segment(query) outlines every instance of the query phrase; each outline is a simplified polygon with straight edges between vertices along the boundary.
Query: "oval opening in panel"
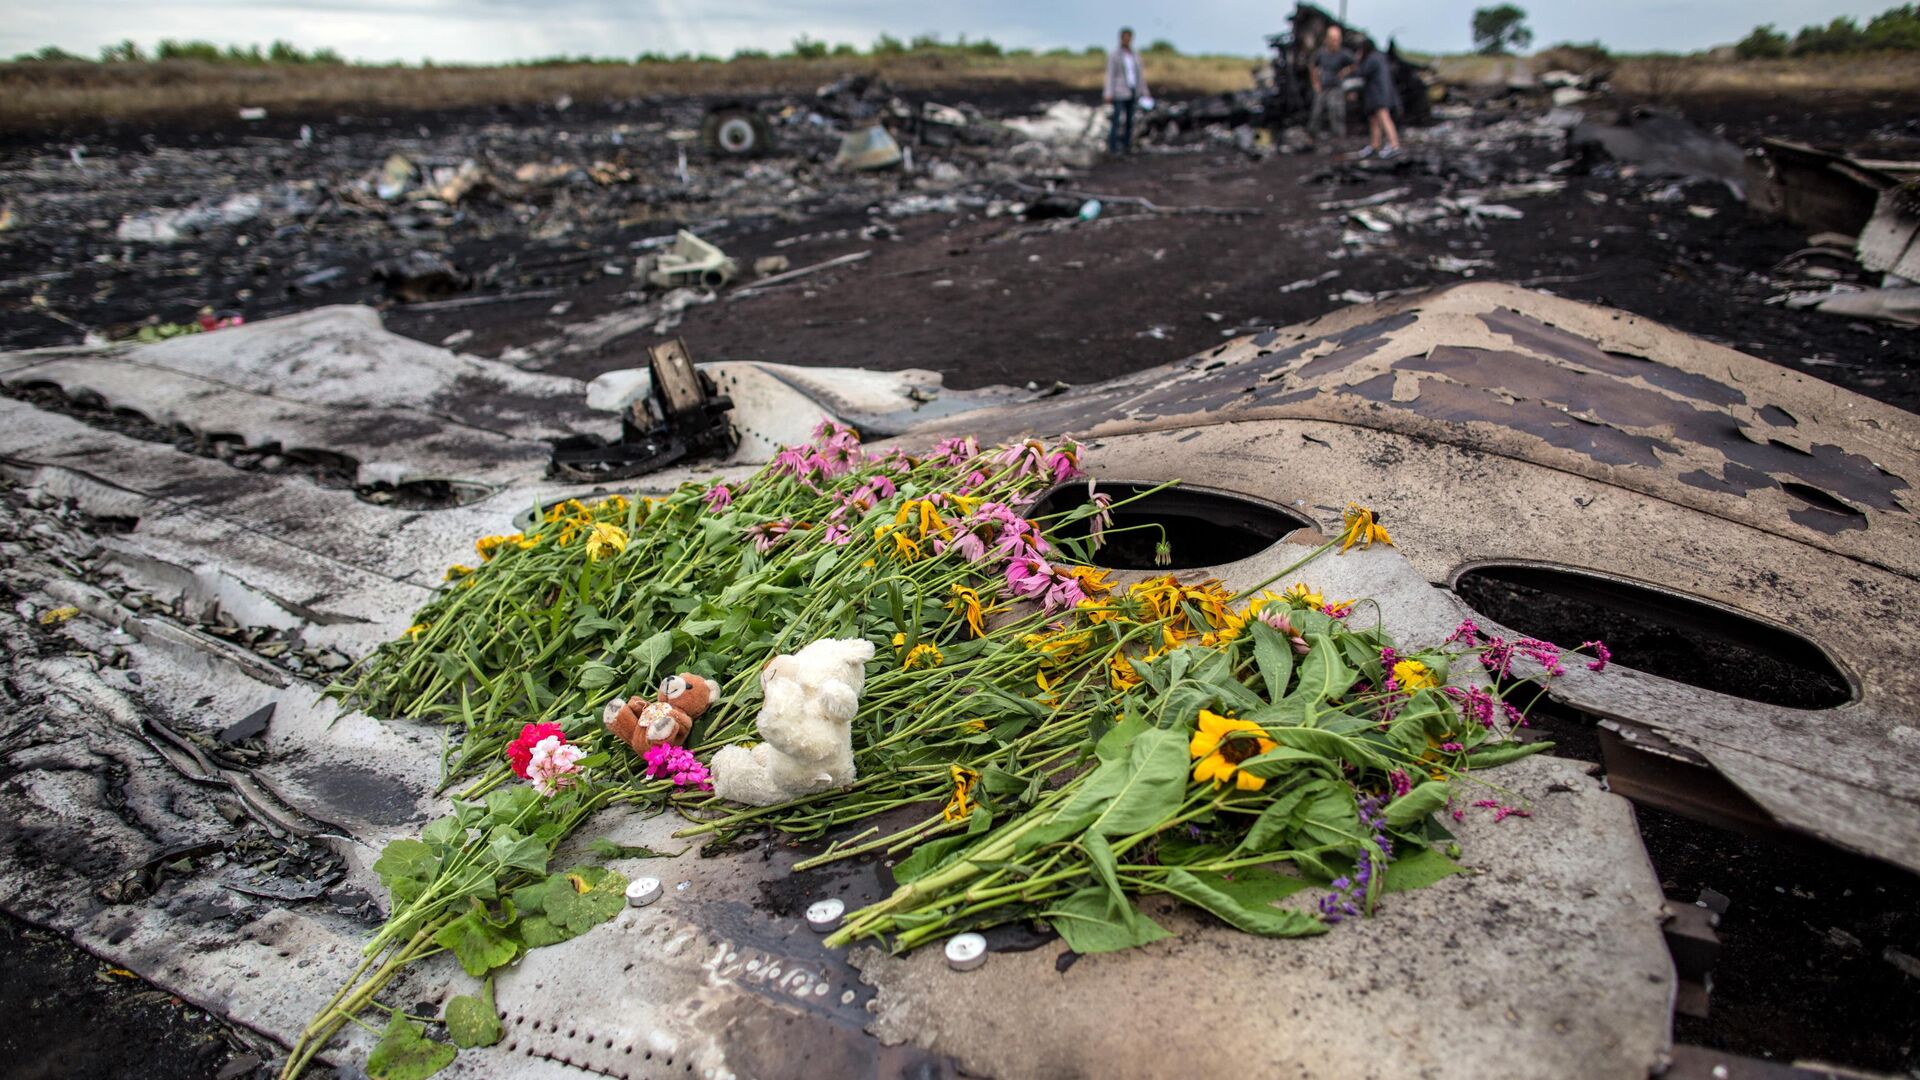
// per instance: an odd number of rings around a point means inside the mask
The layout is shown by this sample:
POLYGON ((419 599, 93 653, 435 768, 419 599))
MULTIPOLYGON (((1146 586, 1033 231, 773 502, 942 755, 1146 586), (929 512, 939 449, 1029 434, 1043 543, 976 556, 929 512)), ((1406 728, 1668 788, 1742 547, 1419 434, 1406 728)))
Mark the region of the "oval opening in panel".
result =
POLYGON ((1851 683, 1821 648, 1796 633, 1705 601, 1596 574, 1537 565, 1499 564, 1473 567, 1456 575, 1452 590, 1472 609, 1511 629, 1567 647, 1595 639, 1606 642, 1615 662, 1642 672, 1729 696, 1788 708, 1819 709, 1842 705, 1853 699, 1851 683))
MULTIPOLYGON (((1119 503, 1148 491, 1153 493, 1114 509, 1104 545, 1091 557, 1094 565, 1123 570, 1177 570, 1220 565, 1257 555, 1295 529, 1317 527, 1310 518, 1271 504, 1220 491, 1177 485, 1153 491, 1157 484, 1100 481, 1097 490, 1119 503), (1156 547, 1164 535, 1170 547, 1171 562, 1161 566, 1155 562, 1156 547)), ((1089 503, 1088 485, 1084 482, 1059 486, 1045 494, 1027 513, 1036 519, 1073 510, 1089 503)), ((1090 522, 1084 520, 1067 525, 1061 534, 1072 539, 1086 539, 1090 522)))

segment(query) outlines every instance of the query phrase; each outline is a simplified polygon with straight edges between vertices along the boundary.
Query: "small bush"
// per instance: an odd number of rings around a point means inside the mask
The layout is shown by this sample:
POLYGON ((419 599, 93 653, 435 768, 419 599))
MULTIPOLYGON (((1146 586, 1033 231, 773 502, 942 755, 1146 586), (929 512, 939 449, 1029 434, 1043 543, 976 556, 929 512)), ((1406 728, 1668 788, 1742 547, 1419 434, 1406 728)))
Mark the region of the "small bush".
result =
POLYGON ((826 58, 829 54, 829 46, 824 42, 812 39, 807 35, 803 34, 793 42, 790 54, 793 58, 806 60, 826 58))
POLYGON ((1789 49, 1789 40, 1786 35, 1776 30, 1773 24, 1765 24, 1757 27, 1734 46, 1735 54, 1742 59, 1774 59, 1786 57, 1789 49))
POLYGON ((1160 55, 1178 55, 1178 49, 1172 42, 1166 39, 1156 39, 1145 47, 1144 53, 1160 55))
POLYGON ((765 50, 749 48, 742 48, 736 50, 732 55, 731 60, 763 60, 770 59, 770 54, 765 50))
POLYGON ((882 33, 875 40, 870 50, 872 56, 898 56, 904 54, 907 50, 906 45, 899 39, 889 34, 882 33))

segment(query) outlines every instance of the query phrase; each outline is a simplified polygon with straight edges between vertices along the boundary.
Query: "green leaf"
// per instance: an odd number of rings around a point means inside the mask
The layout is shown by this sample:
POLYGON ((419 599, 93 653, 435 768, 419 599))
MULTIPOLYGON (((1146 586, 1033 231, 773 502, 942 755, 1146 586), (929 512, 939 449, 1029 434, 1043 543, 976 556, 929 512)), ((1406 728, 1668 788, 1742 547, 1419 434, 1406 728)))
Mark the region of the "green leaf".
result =
POLYGON ((1084 954, 1112 952, 1150 943, 1171 936, 1167 931, 1142 913, 1130 902, 1123 901, 1124 914, 1115 913, 1108 890, 1102 886, 1090 886, 1071 894, 1041 914, 1074 952, 1084 954))
POLYGON ((1284 846, 1297 827, 1296 812, 1314 786, 1310 784, 1290 791, 1278 798, 1261 813, 1240 845, 1240 850, 1259 852, 1276 850, 1284 846))
POLYGON ((523 815, 537 806, 542 797, 528 785, 516 785, 495 789, 486 796, 487 819, 495 825, 509 825, 521 819, 523 815))
MULTIPOLYGON (((1264 936, 1279 937, 1305 936, 1325 932, 1326 926, 1318 917, 1301 911, 1270 907, 1274 887, 1271 882, 1262 880, 1257 886, 1237 888, 1217 874, 1201 875, 1182 868, 1176 868, 1169 871, 1158 887, 1193 905, 1208 911, 1240 930, 1264 936)), ((1298 888, 1307 887, 1302 881, 1298 888)))
POLYGON ((457 1052, 453 1046, 426 1039, 424 1025, 408 1020, 396 1010, 389 1024, 366 1060, 366 1073, 375 1080, 423 1080, 444 1068, 454 1060, 457 1052))
POLYGON ((546 845, 536 836, 521 836, 515 829, 508 826, 499 826, 492 834, 488 846, 488 854, 506 868, 521 869, 540 874, 546 870, 549 855, 546 845))
POLYGON ((426 842, 410 839, 398 839, 388 843, 372 867, 388 890, 396 907, 410 903, 424 893, 437 875, 441 862, 426 842))
POLYGON ((423 829, 422 840, 431 845, 458 847, 464 844, 466 836, 466 829, 458 816, 450 815, 435 820, 423 829))
POLYGON ((1389 803, 1385 809, 1384 815, 1388 825, 1397 828, 1404 828, 1420 820, 1444 805, 1450 793, 1450 785, 1446 782, 1429 780, 1389 803))
POLYGON ((1289 639, 1263 621, 1254 618, 1250 623, 1256 663, 1266 687, 1269 701, 1278 702, 1283 699, 1294 668, 1294 655, 1289 639))
POLYGON ((596 661, 589 661, 582 665, 576 677, 577 684, 582 688, 588 690, 600 690, 614 683, 618 677, 618 671, 609 665, 596 661))
POLYGON ((484 982, 480 996, 454 996, 446 1005, 444 1019, 449 1035, 456 1046, 463 1050, 494 1045, 503 1039, 504 1030, 495 1005, 492 979, 484 982))
POLYGON ((622 624, 616 621, 594 615, 589 615, 578 620, 573 626, 572 635, 574 639, 584 639, 608 630, 619 630, 622 624))
POLYGON ((701 619, 699 620, 688 620, 681 625, 680 630, 690 638, 696 641, 708 637, 724 625, 724 619, 701 619))
POLYGON ((498 967, 510 962, 518 955, 519 946, 476 911, 470 911, 435 932, 433 940, 453 953, 469 975, 479 977, 498 967))
POLYGON ((1337 768, 1338 762, 1317 753, 1291 746, 1277 746, 1275 749, 1248 759, 1241 764, 1240 769, 1260 777, 1271 778, 1306 767, 1316 768, 1321 767, 1337 768))
POLYGON ((1271 738, 1282 746, 1314 754, 1333 762, 1347 761, 1360 766, 1371 766, 1383 769, 1391 767, 1390 763, 1375 750, 1358 740, 1317 728, 1268 726, 1266 730, 1271 738))
POLYGON ((625 891, 628 881, 624 876, 601 867, 581 866, 548 878, 545 895, 544 912, 547 919, 575 936, 619 914, 626 904, 625 891))
POLYGON ((1299 664, 1299 682, 1291 696, 1310 703, 1323 702, 1343 695, 1352 685, 1358 675, 1341 659, 1338 648, 1325 634, 1313 634, 1308 637, 1309 651, 1299 664))
POLYGON ((662 858, 671 858, 685 853, 685 848, 680 852, 662 852, 643 846, 620 845, 605 837, 599 837, 591 842, 590 847, 594 854, 603 859, 662 858))
POLYGON ((1407 854, 1388 863, 1384 877, 1384 892, 1405 891, 1425 887, 1453 874, 1466 873, 1465 869, 1434 849, 1422 848, 1411 854, 1407 854))
POLYGON ((527 950, 559 943, 570 939, 575 935, 564 928, 555 924, 543 914, 522 915, 516 929, 520 942, 527 950))
POLYGON ((1125 835, 1149 829, 1174 816, 1186 792, 1188 740, 1183 732, 1159 729, 1142 730, 1129 745, 1126 760, 1105 760, 1059 812, 1057 820, 1095 814, 1087 830, 1108 836, 1125 835))
POLYGON ((1509 741, 1487 745, 1476 749, 1467 758, 1469 768, 1487 768, 1506 764, 1533 754, 1551 750, 1555 744, 1549 741, 1522 743, 1509 741))
POLYGON ((974 838, 968 834, 944 837, 924 842, 915 847, 911 854, 900 860, 893 868, 894 880, 900 884, 906 884, 924 877, 950 862, 950 858, 973 842, 974 838))
POLYGON ((672 633, 668 629, 657 632, 642 642, 628 654, 640 667, 643 673, 639 678, 643 684, 652 680, 658 667, 665 661, 672 651, 672 633))

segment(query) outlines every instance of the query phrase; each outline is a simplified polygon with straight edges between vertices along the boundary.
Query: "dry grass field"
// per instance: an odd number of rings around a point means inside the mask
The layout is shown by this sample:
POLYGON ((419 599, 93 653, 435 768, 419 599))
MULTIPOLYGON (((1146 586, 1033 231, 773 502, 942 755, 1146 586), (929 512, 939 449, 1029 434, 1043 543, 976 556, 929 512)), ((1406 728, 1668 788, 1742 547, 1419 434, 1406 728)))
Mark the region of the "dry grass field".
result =
MULTIPOLYGON (((917 51, 900 56, 808 59, 785 58, 549 66, 405 68, 322 65, 240 65, 177 61, 107 64, 46 62, 0 63, 0 128, 19 130, 114 119, 159 118, 250 106, 301 112, 344 107, 403 110, 552 101, 564 94, 582 102, 666 94, 770 93, 808 91, 849 71, 875 72, 902 89, 960 91, 1010 82, 1053 83, 1069 91, 1098 92, 1104 63, 1097 55, 988 57, 917 51)), ((1148 55, 1144 60, 1150 84, 1162 95, 1196 95, 1250 87, 1253 57, 1148 55)))
MULTIPOLYGON (((1880 52, 1840 54, 1777 60, 1742 60, 1712 56, 1620 56, 1607 61, 1614 87, 1630 96, 1660 98, 1701 94, 1745 94, 1843 91, 1860 93, 1912 91, 1920 87, 1920 52, 1880 52)), ((1556 56, 1564 50, 1550 50, 1534 57, 1443 56, 1430 60, 1442 81, 1473 85, 1486 85, 1504 81, 1516 66, 1539 72, 1559 66, 1580 70, 1572 55, 1556 56)))

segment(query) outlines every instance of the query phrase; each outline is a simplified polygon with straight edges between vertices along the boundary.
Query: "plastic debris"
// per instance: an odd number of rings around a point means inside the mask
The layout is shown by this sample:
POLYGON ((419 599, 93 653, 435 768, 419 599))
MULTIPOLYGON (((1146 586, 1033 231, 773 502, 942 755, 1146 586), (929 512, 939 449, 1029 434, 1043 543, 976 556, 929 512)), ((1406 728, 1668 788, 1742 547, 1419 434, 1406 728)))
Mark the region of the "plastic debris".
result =
POLYGON ((834 168, 861 171, 870 171, 892 167, 902 162, 901 148, 884 126, 876 124, 863 128, 857 129, 844 136, 832 163, 834 168))

